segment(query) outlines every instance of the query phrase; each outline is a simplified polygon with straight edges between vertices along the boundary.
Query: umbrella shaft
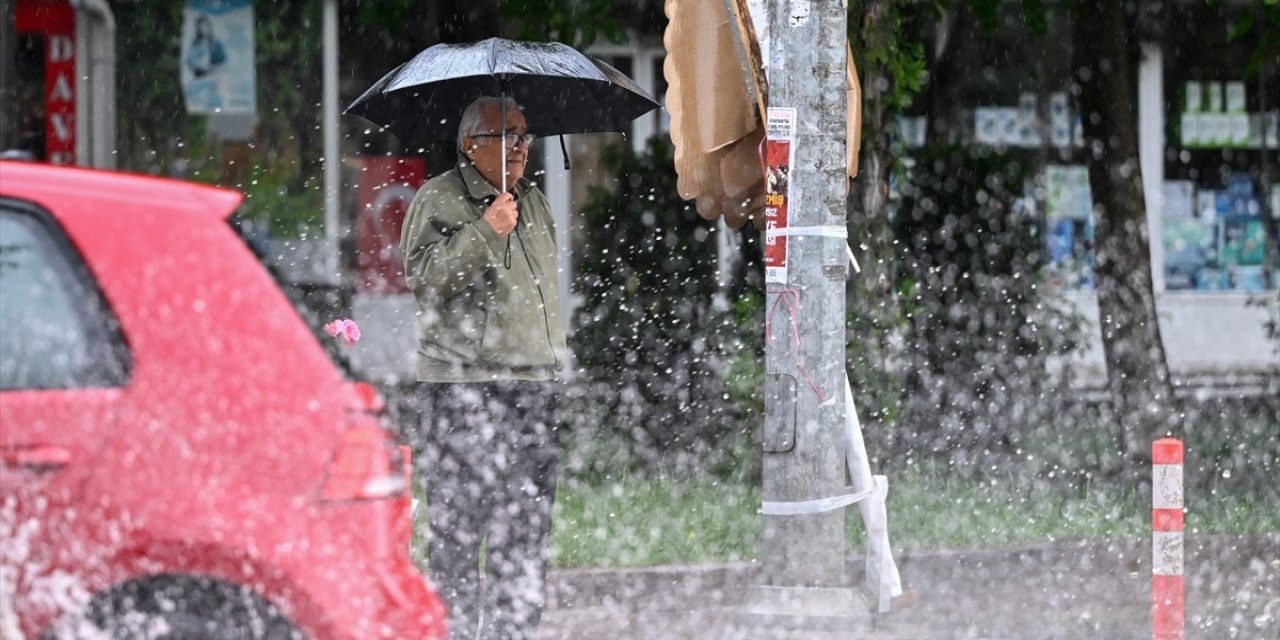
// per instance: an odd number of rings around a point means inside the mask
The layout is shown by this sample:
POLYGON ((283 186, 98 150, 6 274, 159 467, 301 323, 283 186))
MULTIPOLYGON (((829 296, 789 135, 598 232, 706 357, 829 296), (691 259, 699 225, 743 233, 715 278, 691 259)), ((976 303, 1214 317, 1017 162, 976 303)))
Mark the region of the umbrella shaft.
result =
POLYGON ((506 193, 508 189, 507 178, 507 162, 506 127, 505 91, 503 91, 500 99, 501 111, 501 129, 499 138, 501 149, 501 158, 502 162, 501 169, 501 177, 502 192, 506 193))

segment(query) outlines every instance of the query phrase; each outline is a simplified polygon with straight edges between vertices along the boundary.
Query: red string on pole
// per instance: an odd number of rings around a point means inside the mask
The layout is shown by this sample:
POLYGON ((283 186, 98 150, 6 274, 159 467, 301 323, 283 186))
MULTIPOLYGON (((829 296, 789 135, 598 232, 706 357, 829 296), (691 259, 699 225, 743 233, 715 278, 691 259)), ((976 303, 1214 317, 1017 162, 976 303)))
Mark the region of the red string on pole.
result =
POLYGON ((786 308, 790 325, 794 348, 794 359, 797 369, 818 397, 820 402, 826 402, 826 397, 803 366, 800 357, 800 339, 798 326, 796 320, 800 310, 800 294, 798 290, 787 288, 777 291, 777 296, 766 315, 766 345, 772 342, 772 321, 774 313, 780 303, 786 308))

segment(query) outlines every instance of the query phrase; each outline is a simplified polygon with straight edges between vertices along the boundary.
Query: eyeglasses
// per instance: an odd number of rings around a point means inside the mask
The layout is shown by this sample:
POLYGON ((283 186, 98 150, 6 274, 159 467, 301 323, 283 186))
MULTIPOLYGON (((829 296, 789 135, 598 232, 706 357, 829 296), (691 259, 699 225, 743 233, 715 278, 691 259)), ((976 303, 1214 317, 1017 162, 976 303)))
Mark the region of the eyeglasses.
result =
POLYGON ((536 135, 531 133, 520 134, 509 132, 504 134, 476 134, 471 137, 478 138, 494 138, 499 137, 503 138, 507 147, 513 149, 521 142, 527 147, 536 139, 536 135))

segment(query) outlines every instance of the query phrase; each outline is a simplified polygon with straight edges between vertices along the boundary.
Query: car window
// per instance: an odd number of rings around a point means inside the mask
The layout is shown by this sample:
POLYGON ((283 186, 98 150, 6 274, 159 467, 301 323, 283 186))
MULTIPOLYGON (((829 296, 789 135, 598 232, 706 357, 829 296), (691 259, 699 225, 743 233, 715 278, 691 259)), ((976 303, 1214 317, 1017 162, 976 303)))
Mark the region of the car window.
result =
POLYGON ((128 359, 115 321, 107 309, 85 266, 66 240, 46 217, 28 206, 0 201, 0 355, 0 390, 30 390, 120 386, 125 382, 128 359))

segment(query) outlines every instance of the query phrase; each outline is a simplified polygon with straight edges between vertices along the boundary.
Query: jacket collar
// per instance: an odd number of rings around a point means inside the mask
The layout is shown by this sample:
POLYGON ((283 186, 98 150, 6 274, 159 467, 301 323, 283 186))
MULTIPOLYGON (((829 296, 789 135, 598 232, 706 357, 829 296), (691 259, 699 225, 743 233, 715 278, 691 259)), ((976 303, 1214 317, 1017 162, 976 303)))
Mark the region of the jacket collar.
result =
MULTIPOLYGON (((459 163, 458 170, 470 197, 475 200, 479 201, 498 196, 499 190, 488 182, 478 171, 472 163, 465 160, 459 163)), ((533 184, 527 179, 522 177, 515 183, 515 193, 517 200, 523 198, 533 184)))

